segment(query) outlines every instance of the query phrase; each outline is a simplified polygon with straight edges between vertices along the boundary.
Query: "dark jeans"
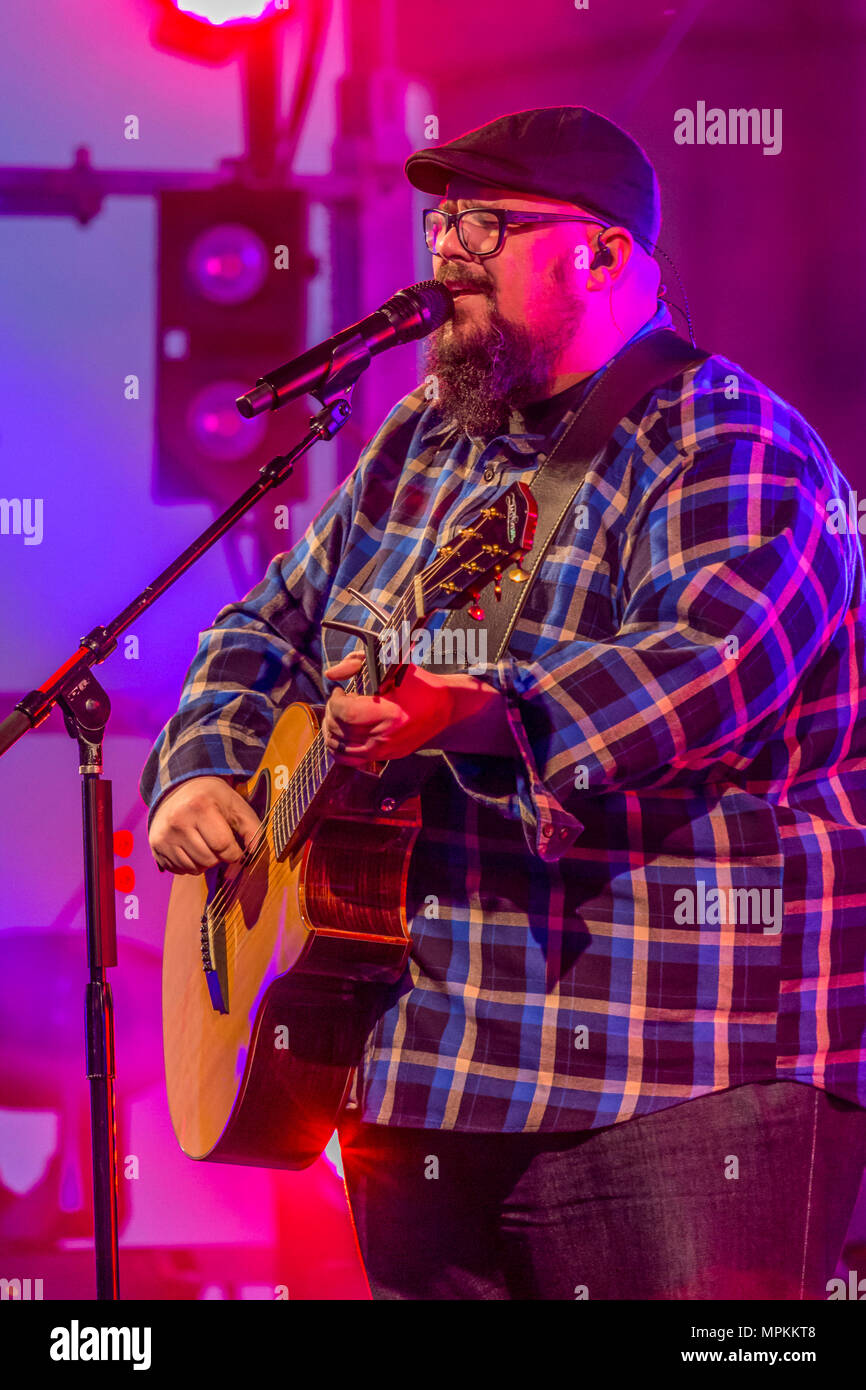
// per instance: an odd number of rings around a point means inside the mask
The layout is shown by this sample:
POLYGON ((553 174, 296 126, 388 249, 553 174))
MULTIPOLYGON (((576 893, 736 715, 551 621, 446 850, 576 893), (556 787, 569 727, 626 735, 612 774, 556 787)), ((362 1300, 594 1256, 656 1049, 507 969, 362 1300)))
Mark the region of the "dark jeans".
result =
POLYGON ((595 1131, 538 1135, 472 1134, 361 1124, 349 1114, 339 1124, 347 1191, 374 1299, 593 1299, 597 1300, 826 1299, 866 1164, 866 1111, 800 1083, 783 1081, 742 1085, 595 1131))

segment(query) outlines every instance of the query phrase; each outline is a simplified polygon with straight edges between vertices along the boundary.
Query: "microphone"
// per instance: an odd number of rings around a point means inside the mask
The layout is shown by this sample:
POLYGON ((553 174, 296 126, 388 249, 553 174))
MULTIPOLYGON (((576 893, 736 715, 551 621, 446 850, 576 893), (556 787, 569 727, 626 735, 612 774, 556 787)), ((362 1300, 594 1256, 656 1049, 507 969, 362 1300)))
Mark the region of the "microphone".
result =
POLYGON ((377 311, 259 379, 253 389, 235 401, 240 414, 246 418, 277 409, 300 395, 317 393, 327 384, 336 393, 354 382, 373 357, 391 347, 424 337, 445 323, 454 314, 454 299, 450 290, 437 280, 427 280, 402 289, 389 298, 377 311), (346 373, 341 386, 339 378, 346 373))

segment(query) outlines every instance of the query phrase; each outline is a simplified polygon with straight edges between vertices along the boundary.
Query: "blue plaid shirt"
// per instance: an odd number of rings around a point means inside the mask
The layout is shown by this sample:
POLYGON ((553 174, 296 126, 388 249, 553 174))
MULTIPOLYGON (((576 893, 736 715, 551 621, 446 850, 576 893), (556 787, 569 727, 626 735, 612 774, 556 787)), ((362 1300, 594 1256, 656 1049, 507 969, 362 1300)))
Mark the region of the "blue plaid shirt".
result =
MULTIPOLYGON (((736 364, 716 354, 661 388, 619 423, 547 551, 503 660, 485 665, 481 676, 503 694, 520 757, 446 755, 422 790, 424 825, 413 854, 407 893, 413 948, 405 977, 386 992, 358 1071, 357 1095, 364 1121, 480 1132, 580 1130, 617 1122, 745 1082, 789 1078, 866 1105, 866 638, 863 559, 856 526, 841 519, 850 490, 820 439, 797 411, 736 364)), ((545 440, 515 411, 506 436, 473 441, 440 415, 420 385, 395 406, 346 479, 291 550, 274 558, 262 582, 203 631, 175 714, 158 737, 142 774, 141 792, 152 811, 167 789, 202 772, 249 777, 283 707, 294 699, 323 703, 331 687, 321 673, 356 644, 319 626, 326 615, 369 625, 350 584, 390 609, 448 536, 515 481, 531 483, 545 440)), ((573 417, 569 410, 545 444, 548 451, 573 417)), ((671 323, 663 306, 642 332, 671 323)))

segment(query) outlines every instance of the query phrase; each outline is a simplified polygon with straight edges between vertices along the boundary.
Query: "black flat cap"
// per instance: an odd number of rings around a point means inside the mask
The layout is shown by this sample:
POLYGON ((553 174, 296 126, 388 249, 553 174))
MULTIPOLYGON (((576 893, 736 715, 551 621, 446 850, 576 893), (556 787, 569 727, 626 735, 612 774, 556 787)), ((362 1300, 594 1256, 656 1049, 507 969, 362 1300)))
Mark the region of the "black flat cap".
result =
POLYGON ((637 142, 610 120, 584 107, 560 106, 511 113, 470 131, 445 144, 413 152, 403 166, 408 180, 419 190, 442 197, 452 176, 459 175, 524 194, 543 196, 575 204, 599 215, 602 221, 627 228, 644 249, 653 254, 661 223, 659 184, 653 166, 637 142))

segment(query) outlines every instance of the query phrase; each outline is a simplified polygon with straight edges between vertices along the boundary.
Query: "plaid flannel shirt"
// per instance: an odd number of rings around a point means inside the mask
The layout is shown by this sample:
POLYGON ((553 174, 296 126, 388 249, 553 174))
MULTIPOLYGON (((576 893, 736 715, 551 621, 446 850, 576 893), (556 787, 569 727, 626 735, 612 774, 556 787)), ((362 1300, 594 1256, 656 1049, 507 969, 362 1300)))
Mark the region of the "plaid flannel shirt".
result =
MULTIPOLYGON (((446 755, 422 790, 424 826, 414 849, 407 891, 413 945, 407 973, 384 993, 356 1078, 362 1119, 376 1123, 485 1132, 580 1130, 610 1124, 747 1082, 790 1078, 866 1105, 866 754, 864 572, 857 527, 840 519, 850 491, 821 440, 798 412, 736 364, 716 354, 660 389, 621 421, 553 540, 503 658, 479 673, 503 695, 520 757, 446 755)), ((356 646, 353 638, 319 630, 324 615, 369 624, 349 584, 389 609, 449 536, 514 481, 531 482, 544 442, 515 411, 506 436, 474 441, 440 416, 420 385, 395 406, 346 479, 291 550, 274 558, 262 582, 203 631, 175 714, 158 737, 142 774, 141 792, 152 811, 167 789, 201 772, 251 776, 282 707, 296 698, 322 704, 331 688, 321 671, 356 646)), ((663 307, 641 332, 670 324, 663 307)), ((569 411, 546 443, 548 450, 573 417, 569 411)))

